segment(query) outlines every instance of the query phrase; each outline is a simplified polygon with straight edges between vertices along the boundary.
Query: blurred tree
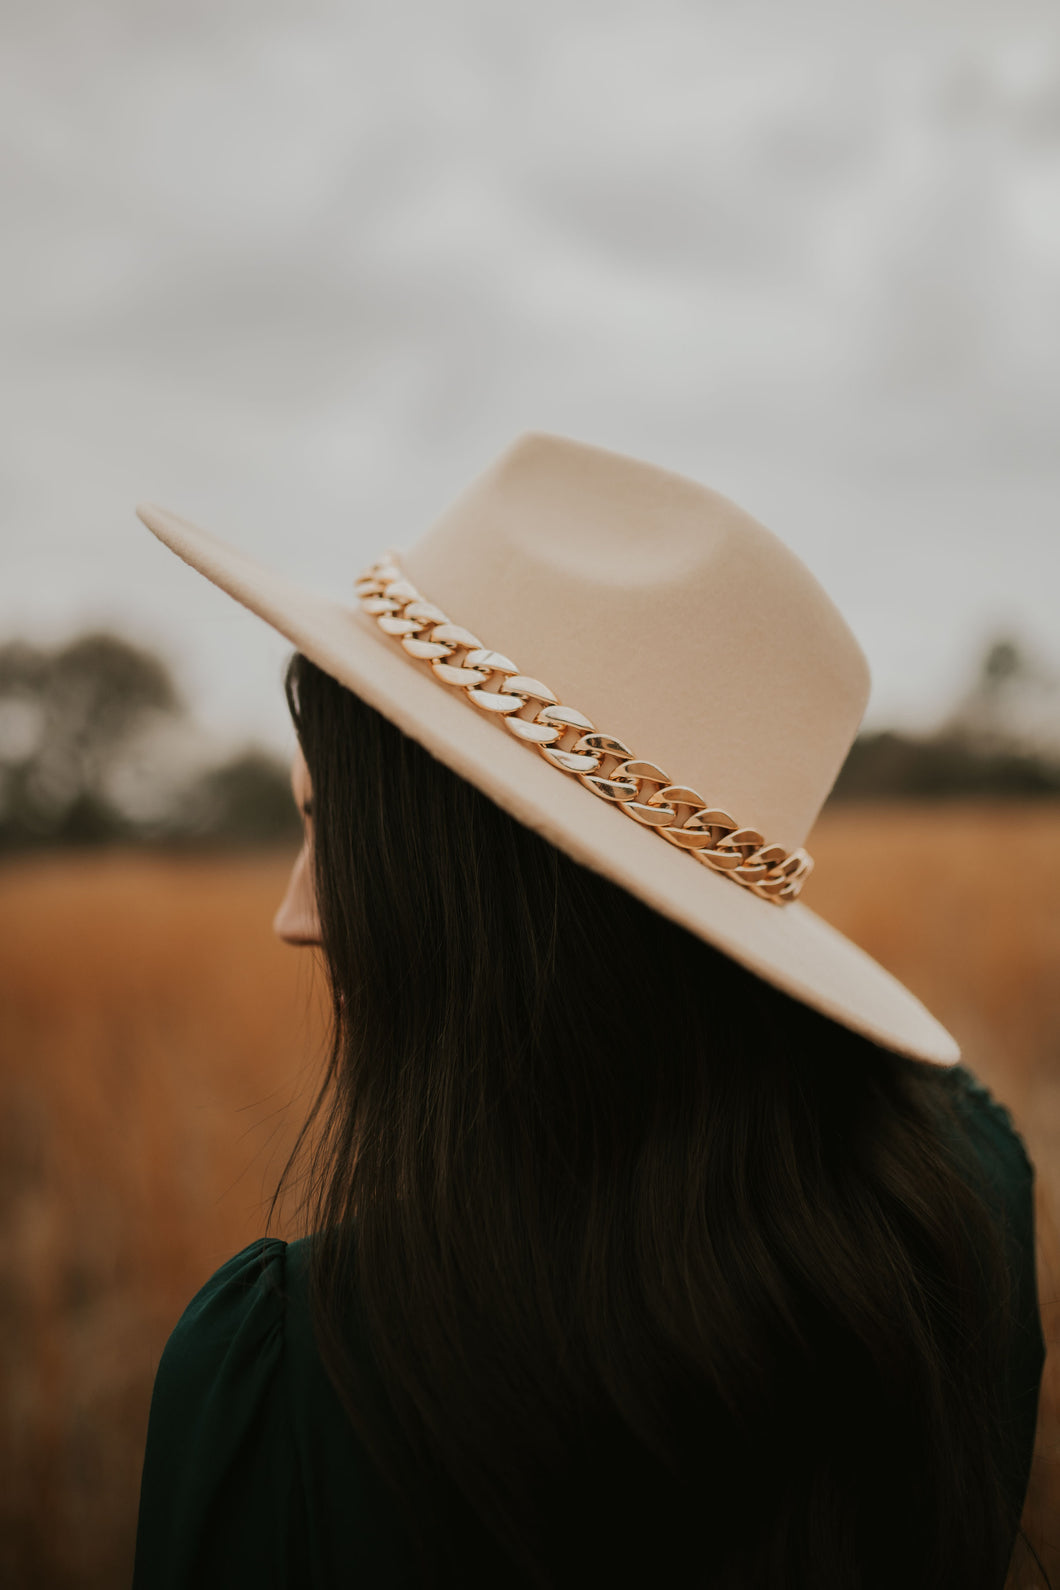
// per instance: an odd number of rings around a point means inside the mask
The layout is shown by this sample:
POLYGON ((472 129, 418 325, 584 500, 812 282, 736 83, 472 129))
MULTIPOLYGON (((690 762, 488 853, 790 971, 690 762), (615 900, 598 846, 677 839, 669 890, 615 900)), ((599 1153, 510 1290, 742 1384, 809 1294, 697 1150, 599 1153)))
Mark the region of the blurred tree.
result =
POLYGON ((203 775, 192 793, 184 831, 190 838, 202 838, 225 844, 263 844, 297 839, 301 832, 301 820, 294 802, 288 768, 274 757, 251 746, 203 775))
POLYGON ((165 665, 154 655, 114 635, 92 632, 52 652, 17 640, 0 647, 0 849, 40 843, 91 843, 124 836, 128 824, 106 793, 105 775, 120 752, 150 717, 183 715, 183 705, 165 665))
POLYGON ((1006 638, 996 641, 988 647, 981 665, 978 688, 981 693, 991 694, 1006 681, 1018 677, 1033 677, 1034 673, 1020 647, 1015 641, 1006 638))
POLYGON ((886 731, 857 737, 829 798, 836 801, 847 799, 990 797, 1060 797, 1060 765, 1026 751, 985 749, 958 732, 923 739, 886 731))
POLYGON ((0 646, 0 851, 51 845, 90 845, 117 841, 263 843, 294 841, 301 827, 291 795, 286 765, 264 752, 251 747, 189 779, 185 774, 192 744, 202 744, 167 667, 155 654, 112 634, 91 632, 53 651, 16 640, 0 646), (145 767, 165 796, 172 792, 165 814, 145 815, 123 801, 121 772, 139 764, 141 778, 145 767))
POLYGON ((986 645, 972 683, 938 730, 930 736, 912 736, 888 731, 859 735, 829 797, 834 800, 863 798, 1052 797, 1060 796, 1060 697, 1055 677, 1015 639, 1002 635, 986 645))
POLYGON ((999 752, 1022 749, 1049 758, 1060 759, 1060 679, 1022 643, 1007 635, 994 639, 984 651, 975 681, 958 702, 943 727, 943 733, 959 733, 999 752))

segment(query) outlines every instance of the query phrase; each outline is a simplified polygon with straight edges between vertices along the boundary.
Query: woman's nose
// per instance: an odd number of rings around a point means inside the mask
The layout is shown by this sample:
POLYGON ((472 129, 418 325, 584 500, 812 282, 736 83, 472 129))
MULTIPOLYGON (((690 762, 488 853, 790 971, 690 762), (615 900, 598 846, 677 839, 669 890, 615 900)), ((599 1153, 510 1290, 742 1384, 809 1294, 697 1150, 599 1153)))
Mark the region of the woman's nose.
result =
POLYGON ((321 945, 321 934, 316 902, 311 861, 308 845, 304 843, 294 863, 286 892, 273 920, 273 929, 283 941, 296 945, 321 945))

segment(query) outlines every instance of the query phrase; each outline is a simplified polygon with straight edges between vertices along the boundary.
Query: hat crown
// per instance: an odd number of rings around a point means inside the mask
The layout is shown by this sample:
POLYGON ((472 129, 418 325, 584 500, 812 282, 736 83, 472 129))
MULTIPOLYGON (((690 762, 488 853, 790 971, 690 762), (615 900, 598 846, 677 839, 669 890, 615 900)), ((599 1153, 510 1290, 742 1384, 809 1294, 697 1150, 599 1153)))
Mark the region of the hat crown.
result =
POLYGON ((838 610, 808 569, 776 536, 728 499, 692 480, 624 456, 556 437, 531 434, 519 438, 402 557, 402 568, 424 598, 590 718, 597 729, 622 739, 635 756, 656 763, 668 776, 790 850, 803 843, 851 745, 868 700, 869 674, 865 656, 838 610))

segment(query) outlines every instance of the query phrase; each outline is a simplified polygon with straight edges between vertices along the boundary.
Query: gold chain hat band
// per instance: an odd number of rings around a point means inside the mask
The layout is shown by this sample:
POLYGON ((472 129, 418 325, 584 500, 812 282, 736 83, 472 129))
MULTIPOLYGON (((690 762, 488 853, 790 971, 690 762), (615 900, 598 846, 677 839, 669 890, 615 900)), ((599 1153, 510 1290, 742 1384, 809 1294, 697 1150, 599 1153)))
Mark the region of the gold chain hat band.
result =
POLYGON ((414 658, 429 666, 438 682, 461 690, 472 705, 499 718, 509 732, 598 795, 707 866, 778 906, 796 898, 814 863, 803 848, 788 852, 779 844, 768 844, 756 829, 741 826, 727 812, 712 807, 691 787, 674 784, 656 764, 638 759, 622 741, 598 731, 584 714, 561 702, 545 684, 524 674, 505 656, 491 650, 429 602, 402 574, 396 552, 390 551, 365 570, 354 587, 362 608, 414 658))

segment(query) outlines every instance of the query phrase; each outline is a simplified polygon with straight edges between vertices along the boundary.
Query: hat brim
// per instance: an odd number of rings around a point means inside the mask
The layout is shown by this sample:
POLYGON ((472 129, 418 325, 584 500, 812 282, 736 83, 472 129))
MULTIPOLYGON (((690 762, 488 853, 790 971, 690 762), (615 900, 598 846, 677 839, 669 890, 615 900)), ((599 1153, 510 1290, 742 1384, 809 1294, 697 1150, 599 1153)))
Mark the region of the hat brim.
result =
MULTIPOLYGON (((960 1059, 958 1043, 907 988, 855 944, 798 901, 779 908, 742 889, 629 819, 504 732, 503 726, 444 688, 352 602, 346 605, 312 593, 215 536, 164 509, 144 503, 136 511, 145 525, 183 560, 276 629, 312 661, 378 710, 437 758, 515 817, 579 862, 629 889, 634 895, 785 992, 880 1045, 913 1059, 948 1067, 960 1059)), ((504 651, 504 637, 483 635, 483 644, 504 651)))

